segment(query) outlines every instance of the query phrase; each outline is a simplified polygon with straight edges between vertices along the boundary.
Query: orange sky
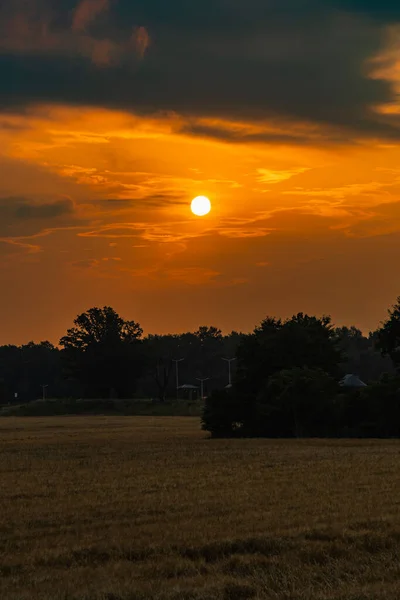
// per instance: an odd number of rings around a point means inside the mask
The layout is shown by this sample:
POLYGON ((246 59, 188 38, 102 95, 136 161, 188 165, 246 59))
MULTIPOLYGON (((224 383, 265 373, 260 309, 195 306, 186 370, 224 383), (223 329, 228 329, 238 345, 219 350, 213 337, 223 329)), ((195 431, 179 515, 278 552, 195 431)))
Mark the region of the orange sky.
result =
POLYGON ((233 330, 249 331, 268 315, 287 317, 298 311, 332 315, 335 325, 356 325, 366 333, 378 327, 400 292, 400 5, 390 0, 192 0, 2 0, 0 10, 0 344, 44 340, 57 343, 77 314, 93 306, 112 305, 123 317, 139 321, 147 334, 193 330, 202 324, 219 326, 227 333, 233 330), (199 194, 210 197, 214 210, 205 218, 195 218, 190 211, 190 201, 199 194))
MULTIPOLYGON (((111 305, 125 317, 139 321, 146 332, 176 332, 195 328, 200 324, 216 324, 226 331, 251 329, 268 314, 287 316, 297 311, 331 314, 336 324, 354 324, 366 331, 375 328, 399 293, 400 191, 400 150, 397 144, 371 140, 349 144, 319 143, 317 129, 310 129, 308 144, 222 142, 185 133, 185 122, 175 114, 156 118, 135 117, 127 113, 101 109, 41 106, 19 115, 2 113, 0 132, 1 223, 0 228, 1 325, 0 343, 47 339, 57 342, 76 314, 94 305, 111 305), (207 194, 214 205, 210 216, 196 219, 188 210, 192 197, 207 194), (26 198, 34 207, 30 213, 26 198)), ((217 126, 249 133, 255 125, 222 120, 217 126)), ((307 125, 296 126, 306 132, 307 125)))

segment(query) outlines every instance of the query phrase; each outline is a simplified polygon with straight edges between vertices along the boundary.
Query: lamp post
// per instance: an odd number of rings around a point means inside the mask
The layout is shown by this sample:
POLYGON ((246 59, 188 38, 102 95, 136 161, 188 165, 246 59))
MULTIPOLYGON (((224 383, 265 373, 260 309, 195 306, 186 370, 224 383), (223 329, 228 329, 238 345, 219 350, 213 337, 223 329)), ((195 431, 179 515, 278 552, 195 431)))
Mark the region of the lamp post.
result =
POLYGON ((232 387, 231 374, 231 363, 237 360, 234 358, 227 359, 229 358, 223 358, 221 359, 228 363, 228 386, 226 386, 230 388, 232 387))
POLYGON ((174 363, 175 361, 176 373, 176 386, 177 400, 179 400, 179 366, 178 368, 179 363, 185 360, 184 358, 179 358, 181 359, 172 359, 174 363))
POLYGON ((196 378, 197 380, 201 382, 201 400, 205 399, 204 398, 204 382, 210 379, 209 377, 207 378, 196 378))

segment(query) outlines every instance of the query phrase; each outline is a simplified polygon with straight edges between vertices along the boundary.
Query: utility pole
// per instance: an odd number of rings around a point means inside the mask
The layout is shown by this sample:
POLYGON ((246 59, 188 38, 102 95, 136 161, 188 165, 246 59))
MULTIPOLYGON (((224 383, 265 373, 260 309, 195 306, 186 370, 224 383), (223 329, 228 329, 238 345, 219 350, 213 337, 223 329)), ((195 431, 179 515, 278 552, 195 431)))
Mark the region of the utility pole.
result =
POLYGON ((179 400, 179 366, 178 368, 179 363, 185 360, 184 358, 179 358, 181 359, 172 359, 174 363, 175 361, 176 371, 176 386, 177 400, 179 400))
POLYGON ((209 377, 207 378, 196 378, 197 380, 201 382, 201 400, 205 399, 204 398, 204 382, 210 379, 209 377))
POLYGON ((235 359, 237 358, 229 358, 231 359, 225 358, 223 358, 221 359, 228 363, 228 371, 229 375, 228 376, 229 378, 227 387, 231 388, 232 387, 231 372, 231 363, 237 360, 235 359))
POLYGON ((46 398, 46 388, 48 388, 48 385, 47 384, 45 385, 40 386, 42 387, 43 394, 42 396, 44 402, 46 398))

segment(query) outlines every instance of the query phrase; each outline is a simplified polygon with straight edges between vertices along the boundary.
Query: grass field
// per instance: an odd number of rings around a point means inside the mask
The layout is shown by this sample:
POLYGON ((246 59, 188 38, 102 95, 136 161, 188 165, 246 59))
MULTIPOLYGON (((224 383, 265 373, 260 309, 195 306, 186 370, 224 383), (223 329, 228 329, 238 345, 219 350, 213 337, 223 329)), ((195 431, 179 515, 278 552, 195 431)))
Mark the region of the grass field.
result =
POLYGON ((16 418, 0 419, 0 599, 91 600, 188 599, 242 600, 248 598, 284 600, 354 600, 400 598, 400 441, 333 441, 209 440, 200 430, 198 418, 98 417, 16 418))
POLYGON ((0 406, 0 417, 16 416, 21 417, 25 416, 32 417, 79 415, 92 416, 96 415, 119 416, 185 416, 200 417, 203 409, 203 403, 199 401, 178 400, 169 400, 163 403, 158 401, 146 400, 94 400, 82 399, 78 400, 72 399, 50 399, 32 401, 28 403, 19 405, 6 405, 0 406))

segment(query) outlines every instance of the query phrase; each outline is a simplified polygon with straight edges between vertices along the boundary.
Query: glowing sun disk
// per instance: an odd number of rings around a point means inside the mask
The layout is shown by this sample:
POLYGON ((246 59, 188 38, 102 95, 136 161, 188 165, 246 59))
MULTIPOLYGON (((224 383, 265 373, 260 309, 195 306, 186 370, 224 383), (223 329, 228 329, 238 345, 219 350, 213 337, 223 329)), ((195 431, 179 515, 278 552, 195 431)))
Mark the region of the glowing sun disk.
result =
POLYGON ((197 216, 204 216, 208 214, 211 210, 211 202, 207 197, 203 196, 198 196, 192 200, 191 207, 192 213, 197 216))

